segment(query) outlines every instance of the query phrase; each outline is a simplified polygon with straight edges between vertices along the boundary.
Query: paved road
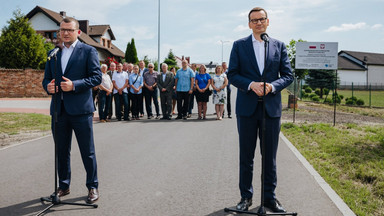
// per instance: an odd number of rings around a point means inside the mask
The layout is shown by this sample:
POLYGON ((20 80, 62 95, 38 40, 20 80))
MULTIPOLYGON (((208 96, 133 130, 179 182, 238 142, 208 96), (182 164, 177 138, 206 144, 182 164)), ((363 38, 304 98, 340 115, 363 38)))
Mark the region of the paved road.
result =
MULTIPOLYGON (((206 215, 212 216, 229 215, 223 211, 224 207, 234 206, 239 200, 238 181, 238 139, 235 119, 214 120, 214 116, 210 115, 207 121, 196 120, 178 121, 145 120, 126 122, 94 123, 94 127, 101 195, 98 209, 73 206, 55 206, 48 215, 206 215)), ((39 202, 39 198, 50 194, 54 190, 53 149, 52 137, 48 136, 0 151, 0 215, 33 215, 46 206, 39 202)), ((278 154, 278 180, 277 197, 289 211, 296 211, 300 215, 338 216, 343 214, 318 183, 315 175, 310 173, 289 147, 289 142, 281 136, 278 154)), ((65 197, 65 201, 84 202, 86 198, 85 174, 77 145, 74 139, 72 150, 72 175, 71 194, 65 197)), ((260 157, 256 158, 254 185, 255 187, 254 208, 259 202, 259 195, 260 157)), ((347 208, 343 213, 349 215, 347 208)))

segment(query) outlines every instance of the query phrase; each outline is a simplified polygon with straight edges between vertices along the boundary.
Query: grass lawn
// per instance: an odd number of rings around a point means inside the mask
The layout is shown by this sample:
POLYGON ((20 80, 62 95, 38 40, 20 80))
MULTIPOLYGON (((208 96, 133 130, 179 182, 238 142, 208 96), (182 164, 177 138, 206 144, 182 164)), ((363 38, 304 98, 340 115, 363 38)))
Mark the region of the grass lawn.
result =
POLYGON ((13 135, 20 133, 22 131, 45 131, 50 130, 51 126, 51 117, 46 115, 41 114, 27 113, 0 113, 0 134, 4 134, 13 135))
MULTIPOLYGON (((384 91, 371 91, 371 106, 376 107, 384 107, 384 91)), ((353 92, 353 96, 358 98, 364 100, 364 106, 369 106, 369 91, 354 90, 353 92)), ((352 90, 337 90, 338 94, 344 96, 343 105, 345 102, 345 98, 349 98, 352 97, 352 90)))
POLYGON ((286 123, 282 125, 282 131, 286 137, 290 140, 303 155, 357 215, 384 215, 384 126, 360 126, 353 124, 340 125, 333 127, 328 124, 304 124, 298 125, 290 123, 286 123))

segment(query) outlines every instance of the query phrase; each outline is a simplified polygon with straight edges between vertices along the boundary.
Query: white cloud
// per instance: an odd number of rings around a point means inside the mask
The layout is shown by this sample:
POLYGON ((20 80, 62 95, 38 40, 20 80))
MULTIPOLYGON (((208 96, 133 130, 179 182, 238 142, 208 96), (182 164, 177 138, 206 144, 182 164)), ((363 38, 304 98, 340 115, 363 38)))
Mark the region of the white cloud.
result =
POLYGON ((238 17, 243 17, 241 18, 245 17, 249 17, 248 16, 249 11, 245 11, 240 13, 239 12, 238 17))
POLYGON ((360 23, 352 24, 342 24, 339 26, 332 26, 325 30, 327 32, 341 32, 355 30, 360 29, 364 29, 368 27, 370 27, 364 22, 358 22, 360 23))
POLYGON ((236 32, 240 32, 249 30, 249 26, 241 25, 239 25, 232 31, 236 32))
POLYGON ((379 29, 384 25, 380 24, 375 24, 370 28, 375 29, 379 29))

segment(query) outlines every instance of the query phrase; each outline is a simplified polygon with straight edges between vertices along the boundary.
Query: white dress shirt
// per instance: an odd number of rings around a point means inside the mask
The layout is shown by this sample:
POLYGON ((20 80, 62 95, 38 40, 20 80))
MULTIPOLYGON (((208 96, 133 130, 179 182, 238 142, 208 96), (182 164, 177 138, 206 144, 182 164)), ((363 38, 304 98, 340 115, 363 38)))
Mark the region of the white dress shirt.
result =
POLYGON ((70 48, 67 48, 64 44, 63 42, 63 44, 61 60, 62 72, 64 74, 66 67, 71 56, 76 45, 78 41, 78 39, 75 39, 77 40, 68 47, 70 48))

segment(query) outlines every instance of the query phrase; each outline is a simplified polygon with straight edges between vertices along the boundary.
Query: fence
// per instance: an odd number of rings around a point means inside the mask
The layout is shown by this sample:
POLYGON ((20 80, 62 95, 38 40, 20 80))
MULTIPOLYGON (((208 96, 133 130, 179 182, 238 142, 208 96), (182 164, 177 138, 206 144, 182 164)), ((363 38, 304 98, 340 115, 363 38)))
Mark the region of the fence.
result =
MULTIPOLYGON (((355 85, 354 83, 350 83, 350 85, 339 85, 337 89, 338 96, 342 95, 341 104, 346 104, 346 99, 348 98, 355 97, 364 101, 364 106, 378 108, 384 108, 384 84, 373 83, 366 85, 355 85)), ((312 100, 309 98, 302 98, 303 86, 303 82, 299 82, 298 83, 296 79, 287 89, 292 96, 295 92, 296 97, 305 100, 312 100)), ((328 96, 328 98, 332 98, 332 89, 328 96)), ((327 95, 323 95, 323 98, 319 102, 323 102, 326 96, 327 95)), ((314 89, 313 92, 314 94, 314 89)))

